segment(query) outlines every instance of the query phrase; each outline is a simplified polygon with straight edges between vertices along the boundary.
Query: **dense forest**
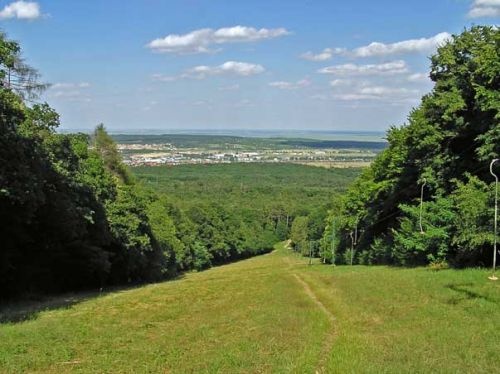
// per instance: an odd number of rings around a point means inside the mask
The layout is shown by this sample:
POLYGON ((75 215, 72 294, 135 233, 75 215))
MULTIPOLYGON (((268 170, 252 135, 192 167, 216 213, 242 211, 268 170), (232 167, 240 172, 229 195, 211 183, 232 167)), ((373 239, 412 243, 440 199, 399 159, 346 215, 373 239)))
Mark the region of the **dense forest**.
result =
POLYGON ((310 238, 321 239, 321 227, 327 214, 332 190, 344 191, 357 174, 357 170, 332 171, 295 165, 243 166, 235 165, 231 168, 140 168, 132 172, 124 165, 115 143, 102 124, 91 134, 58 134, 59 114, 46 103, 38 103, 37 99, 46 86, 40 83, 38 72, 23 62, 19 45, 0 34, 0 112, 0 234, 2 241, 0 248, 0 299, 33 293, 54 292, 137 282, 155 281, 171 277, 180 271, 197 270, 272 250, 276 241, 287 239, 294 217, 310 215, 318 218, 314 221, 315 233, 310 238))
MULTIPOLYGON (((323 248, 331 261, 331 249, 337 248, 335 262, 350 262, 352 254, 354 263, 369 264, 392 264, 409 266, 431 264, 438 266, 490 266, 492 259, 495 180, 489 169, 490 162, 500 156, 500 31, 497 27, 475 26, 456 36, 440 47, 431 58, 430 77, 434 83, 433 91, 422 98, 421 104, 409 114, 407 125, 391 128, 387 133, 389 145, 362 174, 351 187, 336 210, 331 212, 323 239, 323 248)), ((494 170, 500 175, 500 163, 495 163, 494 170)))
MULTIPOLYGON (((258 247, 264 243, 271 245, 290 237, 295 238, 297 230, 295 222, 307 222, 301 233, 307 240, 295 240, 296 244, 306 254, 311 243, 318 249, 328 211, 333 208, 333 201, 340 196, 360 173, 360 169, 330 169, 290 164, 244 164, 206 165, 192 165, 169 167, 137 167, 130 169, 143 184, 169 206, 175 206, 175 211, 184 212, 188 219, 198 223, 197 237, 205 239, 205 247, 211 248, 218 241, 242 253, 236 253, 230 258, 252 253, 251 248, 258 247), (210 236, 210 232, 218 232, 220 237, 210 236), (212 220, 204 217, 219 217, 212 220), (220 226, 212 229, 213 224, 220 226)), ((182 225, 176 229, 179 233, 183 231, 181 216, 172 222, 173 226, 182 225)), ((215 256, 213 260, 219 262, 227 256, 223 250, 220 255, 215 256)), ((185 257, 182 251, 176 250, 178 260, 185 257)), ((210 264, 198 263, 205 266, 210 264)))
POLYGON ((58 134, 59 114, 47 104, 35 101, 46 86, 40 83, 38 73, 22 60, 20 45, 0 34, 0 225, 0 299, 28 293, 51 292, 165 279, 185 270, 200 269, 269 251, 277 241, 291 239, 292 247, 306 255, 312 250, 326 261, 340 263, 455 266, 485 265, 492 262, 494 181, 489 172, 489 162, 500 155, 500 33, 497 28, 477 26, 465 31, 440 47, 431 60, 430 78, 435 82, 434 88, 409 115, 407 124, 392 128, 387 132, 388 147, 381 152, 372 165, 361 173, 357 170, 328 170, 295 165, 229 165, 126 168, 115 143, 102 124, 91 134, 58 134))

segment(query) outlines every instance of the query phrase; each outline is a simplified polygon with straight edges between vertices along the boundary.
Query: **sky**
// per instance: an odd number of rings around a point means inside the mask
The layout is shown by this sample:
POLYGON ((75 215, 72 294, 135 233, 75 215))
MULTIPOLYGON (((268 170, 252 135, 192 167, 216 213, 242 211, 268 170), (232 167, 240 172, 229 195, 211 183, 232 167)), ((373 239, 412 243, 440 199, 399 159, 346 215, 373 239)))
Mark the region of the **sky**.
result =
POLYGON ((500 0, 462 0, 376 1, 262 0, 242 1, 194 0, 172 1, 150 0, 100 0, 70 1, 66 0, 0 1, 0 27, 8 36, 21 44, 26 61, 41 72, 41 80, 52 85, 39 100, 46 101, 60 113, 63 130, 86 131, 103 122, 110 131, 222 130, 226 129, 281 130, 379 131, 404 123, 410 110, 419 104, 421 96, 433 88, 428 76, 430 55, 453 34, 457 34, 474 24, 498 25, 500 18, 500 0))

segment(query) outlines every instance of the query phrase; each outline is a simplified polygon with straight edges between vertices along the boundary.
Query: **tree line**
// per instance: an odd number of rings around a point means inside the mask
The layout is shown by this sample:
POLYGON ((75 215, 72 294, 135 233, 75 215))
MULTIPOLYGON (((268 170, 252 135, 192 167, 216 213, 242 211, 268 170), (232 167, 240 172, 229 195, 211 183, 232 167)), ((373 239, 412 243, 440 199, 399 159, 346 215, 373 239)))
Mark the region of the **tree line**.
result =
MULTIPOLYGON (((321 239, 323 224, 332 206, 332 192, 340 196, 360 173, 360 169, 330 169, 290 164, 280 164, 237 163, 221 165, 187 165, 171 167, 165 166, 141 166, 131 168, 132 172, 144 186, 165 201, 197 222, 204 216, 219 216, 221 223, 230 224, 233 229, 227 230, 218 230, 221 234, 220 238, 211 239, 206 243, 223 240, 236 242, 235 247, 243 249, 253 242, 265 241, 271 245, 287 239, 292 233, 295 222, 307 219, 311 232, 310 238, 317 241, 321 239)), ((174 219, 173 225, 181 221, 181 217, 174 219)), ((206 237, 201 232, 199 237, 206 237)))
POLYGON ((0 300, 28 293, 55 292, 136 282, 155 281, 174 276, 179 271, 203 268, 270 250, 278 238, 263 219, 245 223, 226 208, 212 204, 186 210, 171 202, 168 197, 144 187, 123 163, 115 143, 102 124, 91 134, 61 134, 56 131, 60 123, 58 113, 47 104, 33 102, 46 85, 38 83, 38 73, 23 61, 19 44, 0 34, 0 236, 0 300))
MULTIPOLYGON (((423 97, 419 106, 412 110, 405 125, 391 128, 387 133, 388 146, 353 184, 329 215, 324 230, 319 251, 332 263, 332 250, 335 250, 335 263, 349 263, 352 255, 355 264, 389 264, 410 266, 432 264, 439 266, 490 266, 492 261, 494 189, 494 179, 489 170, 490 161, 500 156, 500 31, 497 27, 475 26, 453 37, 439 48, 431 58, 430 77, 434 84, 432 91, 423 97)), ((496 163, 494 171, 500 176, 500 163, 496 163)))
POLYGON ((39 73, 23 61, 19 44, 0 34, 0 239, 0 300, 31 294, 104 287, 132 283, 156 281, 173 277, 181 271, 197 270, 270 251, 276 242, 287 239, 294 218, 318 211, 319 222, 325 219, 332 190, 343 191, 359 172, 355 170, 330 171, 297 165, 230 165, 205 167, 154 168, 128 168, 123 162, 114 140, 101 123, 91 134, 64 134, 57 132, 60 122, 59 114, 46 103, 36 102, 46 85, 39 83, 39 73))

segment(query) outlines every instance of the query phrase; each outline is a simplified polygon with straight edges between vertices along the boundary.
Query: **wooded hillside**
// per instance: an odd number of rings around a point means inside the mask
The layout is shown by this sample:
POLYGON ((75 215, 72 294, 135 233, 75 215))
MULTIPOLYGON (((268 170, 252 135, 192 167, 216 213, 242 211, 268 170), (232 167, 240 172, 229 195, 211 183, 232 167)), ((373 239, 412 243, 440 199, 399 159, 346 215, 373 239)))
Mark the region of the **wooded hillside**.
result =
MULTIPOLYGON (((422 98, 421 104, 410 113, 407 124, 391 128, 387 134, 389 145, 348 191, 343 201, 341 212, 332 212, 324 236, 324 247, 330 247, 333 235, 339 246, 338 261, 346 261, 353 245, 355 262, 366 264, 384 263, 406 265, 418 265, 432 263, 450 264, 454 266, 490 265, 492 257, 493 229, 494 179, 489 170, 490 161, 500 156, 500 31, 497 27, 476 26, 457 35, 439 48, 436 54, 431 57, 430 77, 435 84, 433 90, 422 98), (420 227, 420 199, 423 185, 422 231, 420 227)), ((500 175, 500 162, 495 167, 496 173, 500 175)))

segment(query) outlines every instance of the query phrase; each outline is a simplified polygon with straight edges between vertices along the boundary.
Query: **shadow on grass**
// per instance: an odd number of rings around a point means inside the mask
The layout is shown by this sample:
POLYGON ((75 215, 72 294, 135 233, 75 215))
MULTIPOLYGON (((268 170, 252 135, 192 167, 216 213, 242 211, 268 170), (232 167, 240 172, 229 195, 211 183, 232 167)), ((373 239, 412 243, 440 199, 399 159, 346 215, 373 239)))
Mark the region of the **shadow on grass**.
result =
MULTIPOLYGON (((109 287, 103 290, 98 290, 75 292, 53 295, 29 295, 14 301, 10 301, 4 304, 0 304, 0 324, 11 323, 18 323, 30 320, 36 320, 41 312, 62 309, 69 309, 75 305, 95 298, 100 297, 117 292, 131 290, 146 286, 154 283, 136 283, 132 285, 118 286, 109 287)), ((184 278, 185 274, 180 272, 176 277, 158 282, 155 284, 166 282, 175 281, 184 278)))
POLYGON ((493 303, 498 304, 498 300, 497 300, 485 295, 483 295, 470 289, 475 284, 471 283, 464 283, 460 284, 448 284, 444 286, 447 288, 465 296, 459 299, 454 298, 449 300, 448 303, 453 304, 458 304, 460 301, 467 300, 481 299, 493 303))
MULTIPOLYGON (((3 306, 0 302, 0 325, 6 323, 17 323, 38 318, 41 312, 59 309, 68 309, 75 305, 85 301, 112 293, 139 288, 148 285, 180 280, 185 277, 186 272, 180 272, 174 277, 157 282, 143 283, 137 283, 125 285, 109 287, 103 290, 99 290, 75 292, 55 295, 27 295, 14 301, 8 301, 3 306)), ((213 264, 212 268, 233 263, 253 257, 255 257, 271 253, 274 248, 269 248, 260 253, 246 256, 240 256, 229 261, 213 264)))

